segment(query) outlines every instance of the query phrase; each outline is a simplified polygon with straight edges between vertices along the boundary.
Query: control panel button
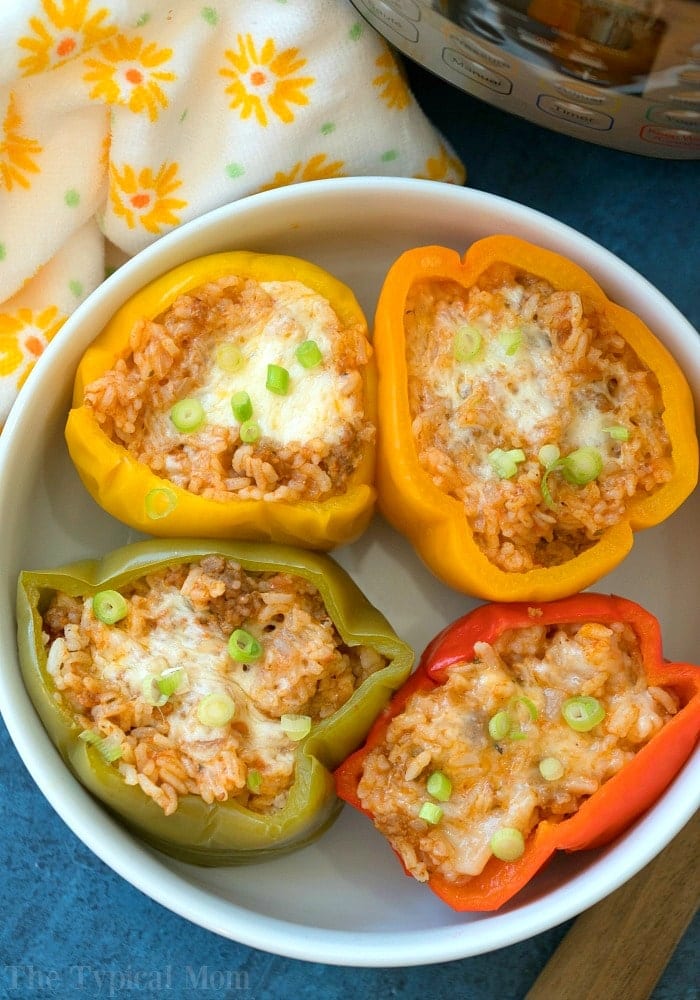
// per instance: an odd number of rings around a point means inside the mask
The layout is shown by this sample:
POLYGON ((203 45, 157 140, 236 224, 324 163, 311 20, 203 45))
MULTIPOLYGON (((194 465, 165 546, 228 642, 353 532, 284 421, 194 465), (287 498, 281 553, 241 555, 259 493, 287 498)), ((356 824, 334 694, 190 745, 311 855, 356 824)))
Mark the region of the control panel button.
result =
POLYGON ((611 116, 603 112, 589 107, 585 107, 569 101, 565 101, 551 95, 542 94, 537 97, 537 107, 546 114, 580 127, 600 131, 608 131, 612 128, 614 120, 611 116))
POLYGON ((452 70, 462 75, 471 81, 499 94, 506 95, 511 94, 513 87, 512 82, 505 76, 451 48, 444 48, 442 55, 443 62, 452 70))
POLYGON ((644 141, 656 145, 669 147, 682 148, 696 153, 700 152, 700 133, 693 133, 687 130, 681 129, 666 128, 654 125, 645 125, 640 132, 640 138, 644 141))
POLYGON ((409 42, 417 42, 419 38, 419 31, 415 24, 402 13, 395 9, 396 3, 390 4, 384 0, 363 0, 355 5, 361 10, 365 9, 367 13, 377 19, 381 24, 390 29, 397 35, 409 42))

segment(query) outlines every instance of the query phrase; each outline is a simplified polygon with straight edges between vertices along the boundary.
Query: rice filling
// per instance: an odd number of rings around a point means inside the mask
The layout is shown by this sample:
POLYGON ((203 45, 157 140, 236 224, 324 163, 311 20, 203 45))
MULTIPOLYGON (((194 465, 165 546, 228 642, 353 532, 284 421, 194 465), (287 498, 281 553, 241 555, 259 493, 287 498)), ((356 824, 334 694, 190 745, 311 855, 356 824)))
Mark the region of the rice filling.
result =
POLYGON ((494 565, 509 573, 562 564, 592 546, 605 530, 622 520, 635 497, 652 493, 673 476, 669 437, 663 422, 663 404, 658 380, 600 311, 574 291, 557 291, 545 280, 500 264, 491 266, 474 286, 466 288, 453 281, 430 279, 415 282, 406 301, 405 319, 409 401, 413 434, 420 463, 440 489, 461 501, 477 544, 494 565), (548 451, 558 457, 593 448, 600 473, 578 485, 555 473, 545 476, 548 451))

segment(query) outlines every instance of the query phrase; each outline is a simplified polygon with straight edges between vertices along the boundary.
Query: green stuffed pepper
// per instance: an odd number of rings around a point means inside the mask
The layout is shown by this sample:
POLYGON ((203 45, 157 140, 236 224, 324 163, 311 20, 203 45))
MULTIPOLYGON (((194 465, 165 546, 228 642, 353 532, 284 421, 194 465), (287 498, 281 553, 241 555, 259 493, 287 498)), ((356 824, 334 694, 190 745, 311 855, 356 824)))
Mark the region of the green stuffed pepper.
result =
POLYGON ((181 860, 208 866, 248 863, 304 846, 330 825, 340 809, 330 772, 359 745, 387 700, 409 675, 414 655, 338 564, 323 554, 265 543, 149 540, 118 549, 99 561, 86 561, 47 571, 23 571, 18 585, 18 636, 21 668, 30 697, 53 743, 81 783, 148 843, 181 860))

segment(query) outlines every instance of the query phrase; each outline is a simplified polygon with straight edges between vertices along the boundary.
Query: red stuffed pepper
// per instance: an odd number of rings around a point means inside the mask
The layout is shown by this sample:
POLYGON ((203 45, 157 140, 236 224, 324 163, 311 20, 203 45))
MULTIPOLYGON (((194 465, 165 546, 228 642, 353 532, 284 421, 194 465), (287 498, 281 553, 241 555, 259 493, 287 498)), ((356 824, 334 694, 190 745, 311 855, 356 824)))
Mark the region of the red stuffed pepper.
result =
POLYGON ((550 603, 484 604, 446 628, 428 645, 415 672, 376 721, 364 745, 335 771, 338 796, 368 815, 396 853, 405 870, 458 911, 497 910, 523 888, 557 850, 573 851, 599 847, 622 832, 661 795, 690 755, 700 735, 700 666, 663 661, 660 626, 655 617, 633 602, 618 597, 587 593, 550 603))

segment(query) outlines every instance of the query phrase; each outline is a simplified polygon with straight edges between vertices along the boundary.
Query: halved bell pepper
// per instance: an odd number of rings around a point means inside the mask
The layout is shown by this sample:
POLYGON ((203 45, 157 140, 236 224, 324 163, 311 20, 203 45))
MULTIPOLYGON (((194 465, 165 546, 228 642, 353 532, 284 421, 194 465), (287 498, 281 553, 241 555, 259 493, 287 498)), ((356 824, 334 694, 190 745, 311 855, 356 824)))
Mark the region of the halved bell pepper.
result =
POLYGON ((631 627, 638 638, 647 684, 673 691, 682 706, 666 725, 571 815, 540 820, 525 841, 523 854, 515 861, 503 861, 492 855, 479 875, 451 880, 434 872, 427 883, 432 891, 457 911, 484 911, 498 909, 514 897, 558 851, 587 850, 605 845, 623 832, 659 798, 690 756, 700 736, 700 666, 664 661, 659 620, 639 605, 623 598, 592 593, 586 593, 546 603, 483 604, 444 629, 425 649, 417 669, 376 720, 363 747, 357 750, 335 771, 338 796, 372 818, 357 794, 366 758, 373 749, 383 743, 391 720, 402 713, 414 693, 431 691, 446 681, 453 666, 474 660, 476 642, 492 643, 505 632, 540 625, 599 623, 622 623, 631 627))
POLYGON ((24 683, 49 736, 72 772, 87 789, 149 844, 181 860, 206 866, 247 863, 302 847, 320 835, 335 820, 341 804, 335 795, 331 770, 359 744, 390 695, 409 676, 414 652, 398 638, 382 614, 371 605, 344 570, 328 556, 290 547, 261 543, 190 540, 169 541, 151 540, 116 550, 98 561, 84 561, 55 569, 21 572, 18 587, 18 643, 24 683), (386 665, 368 677, 337 712, 317 723, 297 747, 293 782, 284 807, 268 814, 252 811, 233 799, 209 804, 194 794, 181 795, 176 811, 169 816, 137 786, 128 785, 115 765, 107 762, 94 746, 80 739, 81 728, 67 705, 62 702, 47 671, 47 649, 42 637, 42 615, 55 592, 88 597, 106 588, 116 590, 159 569, 193 561, 210 554, 220 554, 250 572, 288 572, 315 585, 343 642, 349 646, 366 645, 386 658, 386 665))
MULTIPOLYGON (((259 281, 298 281, 327 299, 343 325, 367 327, 364 315, 351 289, 313 263, 289 256, 232 251, 202 257, 176 267, 138 291, 117 312, 83 355, 76 374, 72 404, 65 431, 69 453, 84 484, 97 503, 118 519, 142 532, 163 537, 228 537, 249 540, 268 540, 326 550, 359 537, 371 519, 376 495, 374 486, 375 442, 364 443, 359 461, 343 491, 321 500, 292 502, 232 498, 226 502, 195 494, 158 475, 104 433, 84 399, 85 388, 128 355, 130 333, 137 320, 157 318, 180 295, 231 273, 259 281)), ((365 416, 376 425, 376 371, 372 356, 362 372, 365 416)))
POLYGON ((692 395, 681 369, 665 347, 638 317, 609 300, 597 283, 579 266, 555 253, 510 236, 494 236, 475 242, 461 259, 456 251, 432 245, 407 251, 391 266, 380 294, 375 318, 374 343, 379 374, 379 434, 377 471, 378 507, 388 521, 408 538, 428 567, 444 582, 458 590, 492 601, 550 600, 576 593, 597 581, 622 561, 633 545, 634 532, 660 523, 675 511, 691 493, 698 480, 698 447, 692 395), (653 492, 632 499, 622 520, 606 529, 590 547, 562 563, 521 572, 507 572, 496 566, 476 543, 461 501, 440 489, 420 463, 413 435, 407 385, 408 377, 404 320, 407 298, 414 283, 426 279, 453 281, 467 288, 473 285, 492 265, 505 264, 548 281, 557 290, 576 291, 608 317, 616 329, 659 380, 664 410, 663 419, 671 444, 672 478, 653 492))

